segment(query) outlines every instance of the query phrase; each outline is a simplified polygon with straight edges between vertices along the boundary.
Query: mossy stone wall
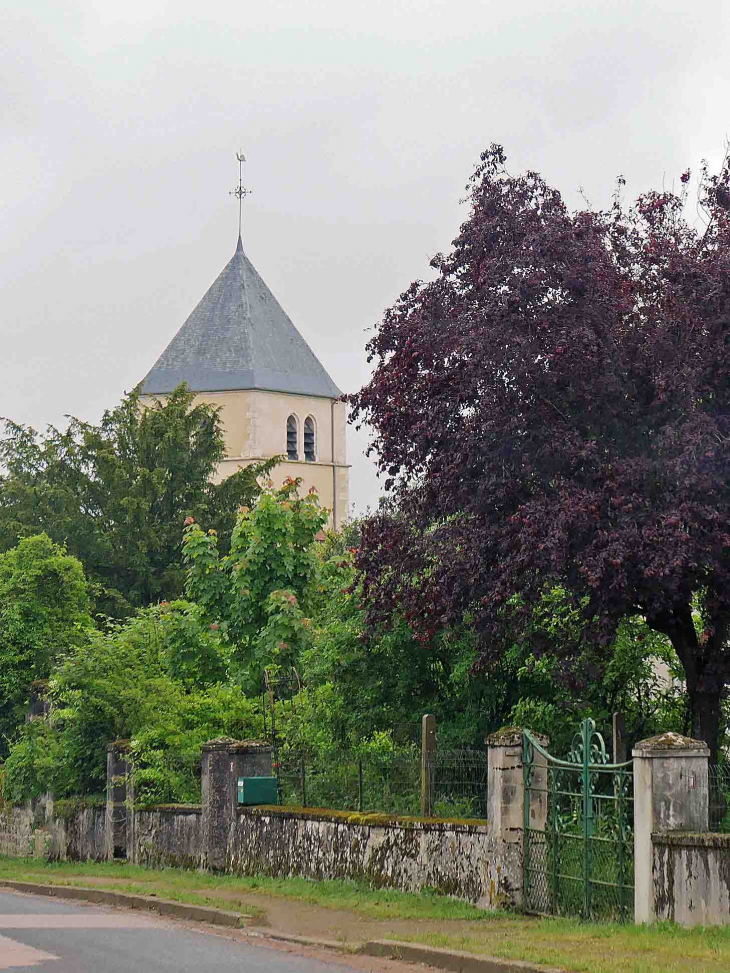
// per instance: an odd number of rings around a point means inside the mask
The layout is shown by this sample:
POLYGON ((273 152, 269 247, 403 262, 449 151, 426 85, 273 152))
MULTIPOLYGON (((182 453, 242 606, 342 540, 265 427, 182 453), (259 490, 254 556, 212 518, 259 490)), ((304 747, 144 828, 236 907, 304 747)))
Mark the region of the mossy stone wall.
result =
POLYGON ((190 868, 200 868, 206 865, 203 845, 202 822, 202 809, 200 805, 167 805, 134 811, 134 838, 132 846, 128 851, 129 858, 136 864, 154 867, 166 866, 190 868))
POLYGON ((665 833, 652 835, 654 907, 657 919, 674 921, 684 926, 730 924, 730 834, 665 833))
POLYGON ((366 815, 324 810, 275 807, 239 808, 230 833, 226 862, 226 872, 245 875, 300 876, 316 879, 355 879, 365 881, 376 887, 388 887, 416 893, 426 888, 472 902, 486 908, 497 908, 512 904, 521 884, 521 856, 519 847, 497 841, 483 822, 446 822, 435 819, 391 818, 381 815, 366 815))
MULTIPOLYGON (((338 878, 363 880, 374 886, 417 892, 427 888, 492 909, 514 904, 521 886, 521 846, 497 841, 484 822, 447 821, 287 807, 237 808, 220 852, 225 872, 244 875, 301 876, 316 879, 338 878)), ((105 807, 70 801, 60 803, 55 814, 52 802, 7 809, 0 814, 0 853, 21 856, 36 854, 58 859, 103 859, 105 855, 105 807)), ((133 840, 128 849, 128 859, 139 865, 196 868, 207 866, 201 806, 169 805, 133 809, 133 840)))
POLYGON ((13 857, 39 856, 54 860, 103 860, 105 856, 105 806, 81 801, 70 801, 54 802, 50 796, 16 807, 5 806, 0 814, 0 853, 13 857))

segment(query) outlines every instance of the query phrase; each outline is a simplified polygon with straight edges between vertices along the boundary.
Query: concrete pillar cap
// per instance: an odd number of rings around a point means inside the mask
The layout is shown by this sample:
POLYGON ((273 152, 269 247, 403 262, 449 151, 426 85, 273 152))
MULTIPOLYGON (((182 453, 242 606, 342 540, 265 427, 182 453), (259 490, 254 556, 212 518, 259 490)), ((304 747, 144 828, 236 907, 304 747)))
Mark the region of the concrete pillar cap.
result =
POLYGON ((633 756, 646 758, 664 756, 709 756, 710 752, 709 748, 704 741, 686 737, 674 732, 670 731, 638 742, 633 750, 633 756))
POLYGON ((273 746, 265 741, 249 740, 243 740, 241 741, 234 741, 229 747, 230 753, 249 753, 273 751, 273 746))
POLYGON ((217 752, 222 751, 230 753, 240 753, 255 752, 263 750, 271 750, 272 748, 270 744, 264 741, 254 740, 236 740, 232 738, 224 737, 208 741, 202 745, 203 752, 217 752))
MULTIPOLYGON (((522 745, 524 728, 511 726, 513 727, 505 727, 491 734, 486 738, 485 742, 488 747, 513 747, 518 745, 522 745)), ((549 743, 549 737, 541 734, 530 731, 534 739, 543 747, 547 747, 549 743)))
POLYGON ((127 739, 120 739, 107 744, 106 749, 107 752, 119 752, 123 753, 131 751, 131 741, 127 739))

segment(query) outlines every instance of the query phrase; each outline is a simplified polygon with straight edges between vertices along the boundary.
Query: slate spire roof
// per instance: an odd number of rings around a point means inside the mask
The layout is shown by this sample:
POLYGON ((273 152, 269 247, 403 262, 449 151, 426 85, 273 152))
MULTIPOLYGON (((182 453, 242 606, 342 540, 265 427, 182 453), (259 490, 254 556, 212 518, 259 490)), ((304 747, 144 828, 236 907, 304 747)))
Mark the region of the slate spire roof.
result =
POLYGON ((240 236, 234 255, 172 340, 142 382, 143 394, 167 394, 184 380, 193 391, 208 392, 255 389, 294 393, 332 398, 338 397, 341 393, 247 257, 240 236))

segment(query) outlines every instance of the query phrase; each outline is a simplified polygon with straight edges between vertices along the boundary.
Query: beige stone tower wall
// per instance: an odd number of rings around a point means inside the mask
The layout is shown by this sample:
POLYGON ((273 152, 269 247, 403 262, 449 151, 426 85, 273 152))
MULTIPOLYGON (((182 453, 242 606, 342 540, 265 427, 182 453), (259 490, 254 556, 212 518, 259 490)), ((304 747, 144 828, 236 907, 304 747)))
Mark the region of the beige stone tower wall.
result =
POLYGON ((302 478, 302 496, 313 486, 317 489, 321 505, 330 511, 330 525, 340 528, 349 516, 349 469, 346 458, 346 405, 331 399, 277 392, 248 390, 197 394, 196 401, 221 406, 227 454, 227 458, 219 465, 215 478, 218 483, 239 469, 252 463, 278 455, 287 455, 287 420, 291 414, 297 418, 299 433, 299 460, 283 462, 273 470, 272 479, 277 486, 287 477, 302 478), (310 416, 315 422, 315 462, 304 461, 303 423, 310 416))

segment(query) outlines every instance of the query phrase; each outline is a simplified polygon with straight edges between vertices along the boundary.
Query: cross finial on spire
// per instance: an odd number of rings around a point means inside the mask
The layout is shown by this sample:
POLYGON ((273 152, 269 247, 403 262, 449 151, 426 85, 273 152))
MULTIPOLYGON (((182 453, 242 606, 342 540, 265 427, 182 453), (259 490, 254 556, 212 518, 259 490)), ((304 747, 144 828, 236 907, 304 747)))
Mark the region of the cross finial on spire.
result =
POLYGON ((242 204, 243 198, 253 192, 244 187, 242 181, 242 172, 243 164, 246 160, 245 156, 242 151, 235 153, 239 164, 239 183, 236 189, 230 192, 229 195, 233 195, 237 197, 239 202, 239 238, 241 238, 242 232, 242 204))

